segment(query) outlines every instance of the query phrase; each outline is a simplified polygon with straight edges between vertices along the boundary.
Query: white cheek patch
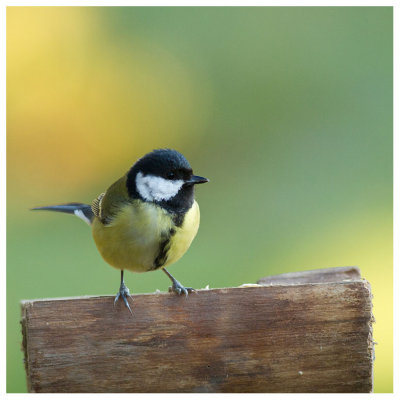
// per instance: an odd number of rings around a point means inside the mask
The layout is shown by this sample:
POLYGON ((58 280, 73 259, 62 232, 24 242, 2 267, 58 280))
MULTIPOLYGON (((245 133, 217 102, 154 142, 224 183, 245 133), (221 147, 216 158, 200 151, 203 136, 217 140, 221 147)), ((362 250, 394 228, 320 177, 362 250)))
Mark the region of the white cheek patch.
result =
POLYGON ((184 180, 169 180, 159 177, 152 175, 148 175, 144 176, 141 172, 138 172, 136 179, 136 187, 138 191, 142 198, 148 201, 157 201, 168 200, 174 197, 179 191, 184 183, 184 180))

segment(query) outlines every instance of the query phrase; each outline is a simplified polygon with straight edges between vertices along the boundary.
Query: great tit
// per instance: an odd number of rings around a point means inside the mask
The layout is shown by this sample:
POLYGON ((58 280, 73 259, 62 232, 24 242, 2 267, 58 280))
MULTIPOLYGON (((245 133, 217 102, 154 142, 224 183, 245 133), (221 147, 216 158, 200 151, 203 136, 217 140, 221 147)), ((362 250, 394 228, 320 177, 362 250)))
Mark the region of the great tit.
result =
POLYGON ((91 226, 93 237, 99 252, 105 261, 113 267, 121 270, 120 287, 114 301, 114 305, 121 297, 128 309, 132 313, 128 300, 130 293, 124 282, 124 269, 139 272, 153 271, 161 268, 172 281, 171 289, 179 295, 194 291, 193 287, 185 287, 168 272, 165 267, 179 260, 188 249, 198 231, 200 219, 199 205, 194 198, 194 185, 208 182, 208 179, 194 175, 190 164, 182 154, 173 149, 157 149, 138 159, 125 175, 114 183, 94 200, 91 205, 80 203, 75 203, 33 208, 33 210, 47 210, 74 214, 91 226))

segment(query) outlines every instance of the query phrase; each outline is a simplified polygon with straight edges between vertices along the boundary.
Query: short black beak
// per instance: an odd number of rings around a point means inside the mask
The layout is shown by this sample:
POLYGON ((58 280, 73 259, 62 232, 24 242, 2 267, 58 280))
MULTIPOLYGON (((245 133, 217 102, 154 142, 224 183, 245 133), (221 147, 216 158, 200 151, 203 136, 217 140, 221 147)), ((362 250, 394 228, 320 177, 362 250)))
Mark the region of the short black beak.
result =
POLYGON ((210 181, 206 178, 198 176, 194 176, 194 174, 189 180, 184 183, 189 184, 200 184, 209 182, 210 181))

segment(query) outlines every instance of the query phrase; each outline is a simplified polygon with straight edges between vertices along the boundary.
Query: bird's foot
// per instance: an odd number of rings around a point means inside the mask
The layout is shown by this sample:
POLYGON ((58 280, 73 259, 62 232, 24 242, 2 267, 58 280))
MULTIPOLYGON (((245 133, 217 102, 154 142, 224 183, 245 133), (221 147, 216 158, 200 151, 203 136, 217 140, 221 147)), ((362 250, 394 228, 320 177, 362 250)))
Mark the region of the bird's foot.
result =
POLYGON ((125 305, 129 310, 132 315, 133 315, 132 311, 129 304, 127 297, 130 297, 133 302, 133 299, 128 288, 126 286, 124 282, 121 282, 121 284, 119 290, 114 300, 114 306, 120 297, 122 298, 125 304, 125 305))
POLYGON ((186 295, 184 296, 188 296, 188 293, 195 292, 195 289, 190 287, 184 287, 180 282, 175 279, 174 278, 172 287, 169 287, 169 292, 174 292, 179 295, 184 294, 186 295))

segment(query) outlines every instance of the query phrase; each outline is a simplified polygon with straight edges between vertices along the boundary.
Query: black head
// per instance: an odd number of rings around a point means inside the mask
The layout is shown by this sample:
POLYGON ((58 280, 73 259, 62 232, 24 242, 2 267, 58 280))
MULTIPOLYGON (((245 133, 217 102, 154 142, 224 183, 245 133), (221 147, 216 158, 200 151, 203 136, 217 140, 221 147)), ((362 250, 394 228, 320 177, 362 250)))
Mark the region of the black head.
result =
POLYGON ((149 153, 137 161, 132 167, 127 175, 127 186, 130 197, 135 198, 139 198, 144 201, 157 203, 168 211, 176 213, 184 213, 192 206, 194 199, 194 185, 196 184, 208 182, 208 179, 196 176, 194 176, 191 166, 184 156, 176 150, 168 149, 158 149, 149 153))

